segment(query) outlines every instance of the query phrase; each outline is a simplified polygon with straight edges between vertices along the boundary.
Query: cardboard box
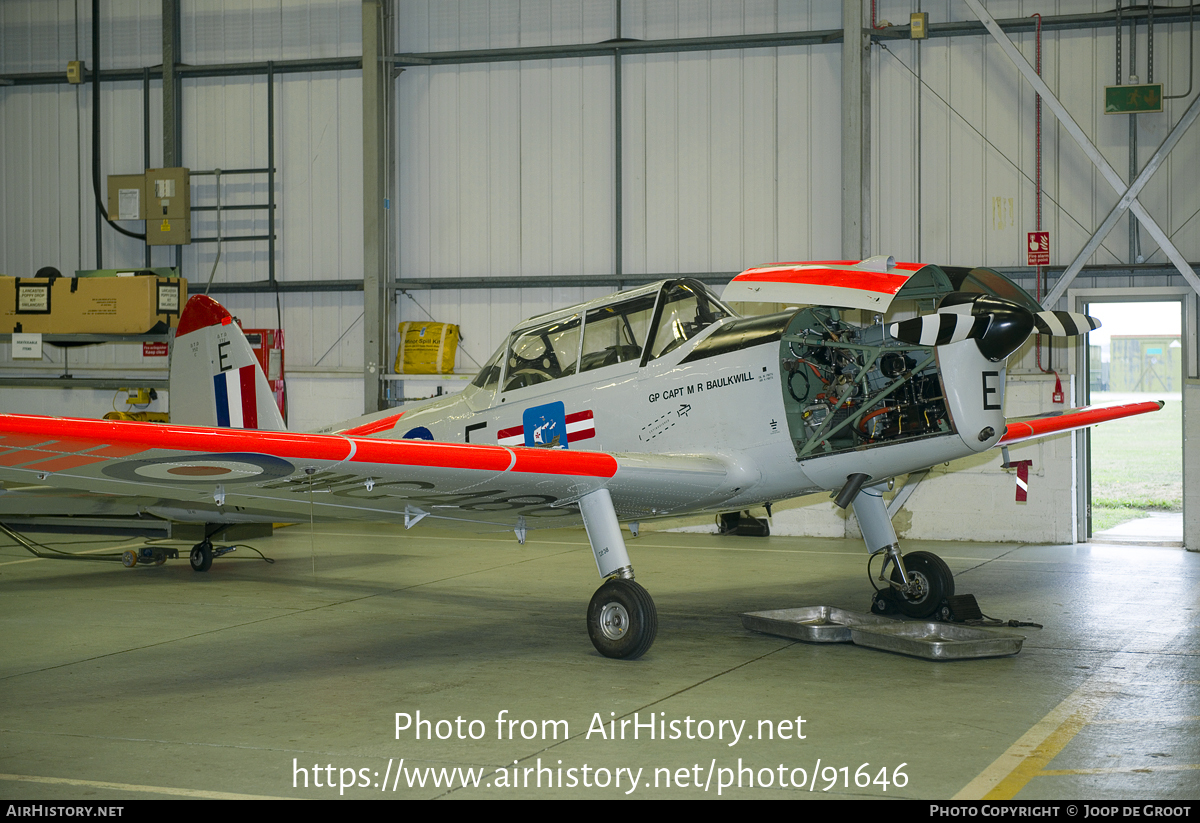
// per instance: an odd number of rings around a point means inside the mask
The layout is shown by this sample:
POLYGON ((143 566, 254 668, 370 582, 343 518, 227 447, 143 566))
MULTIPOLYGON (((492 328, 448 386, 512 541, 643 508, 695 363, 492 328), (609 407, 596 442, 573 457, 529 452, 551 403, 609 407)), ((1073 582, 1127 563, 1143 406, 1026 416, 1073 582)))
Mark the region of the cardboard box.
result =
POLYGON ((0 276, 0 333, 37 332, 53 334, 130 334, 163 333, 176 326, 187 297, 187 281, 181 278, 152 275, 133 275, 109 277, 16 278, 0 276))

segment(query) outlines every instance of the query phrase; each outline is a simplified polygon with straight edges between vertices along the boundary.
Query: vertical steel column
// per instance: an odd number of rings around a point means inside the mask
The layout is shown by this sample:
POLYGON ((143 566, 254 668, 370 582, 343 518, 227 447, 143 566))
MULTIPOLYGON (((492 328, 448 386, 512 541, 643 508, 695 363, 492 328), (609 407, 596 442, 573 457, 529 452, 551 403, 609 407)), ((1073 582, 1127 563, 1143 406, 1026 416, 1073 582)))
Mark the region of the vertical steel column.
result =
POLYGON ((275 286, 276 272, 276 244, 275 161, 274 84, 274 66, 273 61, 268 61, 267 82, 268 136, 268 202, 268 279, 271 285, 275 286))
MULTIPOLYGON (((150 154, 150 77, 148 68, 143 68, 143 137, 144 169, 149 169, 151 165, 150 154)), ((146 243, 144 254, 144 264, 147 269, 152 265, 150 244, 146 243)))
MULTIPOLYGON (((619 48, 614 51, 614 218, 614 271, 619 279, 623 272, 623 174, 622 63, 621 52, 619 48)), ((621 10, 622 0, 615 0, 615 16, 616 40, 620 40, 622 36, 621 10)))
POLYGON ((179 35, 180 31, 179 0, 162 0, 162 61, 163 163, 163 168, 172 168, 180 165, 178 139, 179 130, 178 115, 179 111, 178 88, 178 80, 175 70, 179 60, 179 35))
MULTIPOLYGON (((1138 170, 1137 157, 1137 114, 1131 112, 1128 116, 1128 179, 1131 184, 1136 178, 1138 170)), ((1138 258, 1138 224, 1136 216, 1131 212, 1128 217, 1128 261, 1131 265, 1141 262, 1138 258)), ((1135 85, 1138 81, 1136 75, 1136 19, 1130 18, 1130 35, 1129 57, 1130 65, 1130 83, 1135 85)))
MULTIPOLYGON (((91 142, 93 155, 97 154, 97 126, 100 116, 99 67, 100 40, 99 33, 99 0, 94 0, 92 7, 92 31, 91 74, 90 79, 93 85, 92 130, 93 138, 91 142)), ((95 208, 95 264, 97 269, 103 268, 103 241, 101 209, 98 196, 95 208)), ((92 169, 93 185, 97 187, 96 178, 99 158, 92 156, 92 169)))
POLYGON ((622 91, 621 54, 619 49, 614 52, 614 218, 615 225, 614 244, 614 271, 619 279, 623 273, 623 150, 622 91))
POLYGON ((870 153, 869 132, 869 72, 870 34, 864 30, 862 3, 857 2, 843 3, 842 104, 842 254, 845 259, 863 259, 868 256, 869 242, 868 220, 869 216, 870 153))
MULTIPOLYGON (((175 71, 180 55, 180 13, 179 0, 162 0, 162 31, 163 43, 162 68, 163 168, 173 168, 181 166, 181 116, 180 83, 175 71)), ((178 274, 182 275, 182 245, 175 245, 174 261, 178 274)))
POLYGON ((383 27, 385 0, 362 0, 362 19, 363 198, 364 202, 363 225, 364 257, 364 413, 374 412, 383 407, 382 374, 385 369, 387 346, 387 274, 384 239, 388 224, 386 218, 384 176, 388 167, 386 161, 385 98, 391 85, 390 64, 381 63, 381 57, 391 55, 387 50, 387 34, 383 27))

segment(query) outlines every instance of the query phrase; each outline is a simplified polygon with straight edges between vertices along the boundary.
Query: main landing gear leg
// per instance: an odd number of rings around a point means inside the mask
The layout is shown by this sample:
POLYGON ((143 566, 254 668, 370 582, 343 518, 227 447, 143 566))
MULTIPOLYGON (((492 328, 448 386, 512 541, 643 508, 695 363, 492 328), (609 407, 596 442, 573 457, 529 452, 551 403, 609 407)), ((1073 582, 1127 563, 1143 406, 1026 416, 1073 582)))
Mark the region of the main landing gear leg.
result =
POLYGON ((854 497, 852 505, 870 555, 883 554, 884 560, 879 575, 879 581, 887 584, 887 588, 878 591, 873 606, 874 611, 885 611, 890 603, 906 616, 921 618, 935 616, 948 609, 944 604, 945 599, 954 595, 954 581, 952 573, 946 563, 938 555, 918 550, 902 556, 896 534, 882 497, 883 487, 861 488, 854 497), (890 578, 885 575, 890 564, 892 568, 890 578))
POLYGON ((594 593, 588 608, 588 632, 595 648, 605 657, 631 659, 641 657, 652 646, 657 630, 657 615, 653 600, 645 589, 636 582, 609 491, 601 488, 580 498, 580 508, 600 575, 608 580, 594 593))

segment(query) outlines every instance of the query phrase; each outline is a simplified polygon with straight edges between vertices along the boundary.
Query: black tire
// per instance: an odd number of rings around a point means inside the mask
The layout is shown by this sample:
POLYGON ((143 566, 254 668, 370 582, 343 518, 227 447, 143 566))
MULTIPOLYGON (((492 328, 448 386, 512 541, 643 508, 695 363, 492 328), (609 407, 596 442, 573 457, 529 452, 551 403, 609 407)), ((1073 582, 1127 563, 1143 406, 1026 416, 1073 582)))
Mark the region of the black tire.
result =
POLYGON ((197 572, 205 572, 209 570, 213 561, 213 553, 211 544, 207 542, 203 542, 195 545, 192 549, 190 555, 190 563, 193 570, 197 572))
POLYGON ((594 646, 603 656, 620 659, 635 659, 642 656, 651 646, 657 634, 657 612, 652 598, 641 585, 632 580, 618 579, 607 580, 595 593, 589 605, 587 621, 589 635, 594 646))
MULTIPOLYGON (((919 584, 920 592, 914 597, 896 591, 895 602, 901 613, 909 617, 924 618, 934 615, 938 610, 944 599, 953 596, 955 589, 953 575, 948 566, 941 558, 934 554, 922 551, 916 551, 902 556, 908 577, 919 584)), ((893 569, 891 580, 898 585, 902 582, 898 569, 893 569)))

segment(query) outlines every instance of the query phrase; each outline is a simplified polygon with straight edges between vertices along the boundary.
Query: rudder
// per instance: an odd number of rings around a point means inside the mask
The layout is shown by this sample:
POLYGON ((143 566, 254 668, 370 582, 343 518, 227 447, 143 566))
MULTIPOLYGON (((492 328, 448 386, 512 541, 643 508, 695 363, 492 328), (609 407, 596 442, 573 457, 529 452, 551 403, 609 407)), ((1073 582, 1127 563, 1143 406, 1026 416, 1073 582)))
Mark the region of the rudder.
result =
POLYGON ((188 301, 179 321, 170 364, 170 402, 172 423, 188 425, 283 431, 286 427, 265 376, 240 327, 224 307, 205 295, 194 295, 188 301))

